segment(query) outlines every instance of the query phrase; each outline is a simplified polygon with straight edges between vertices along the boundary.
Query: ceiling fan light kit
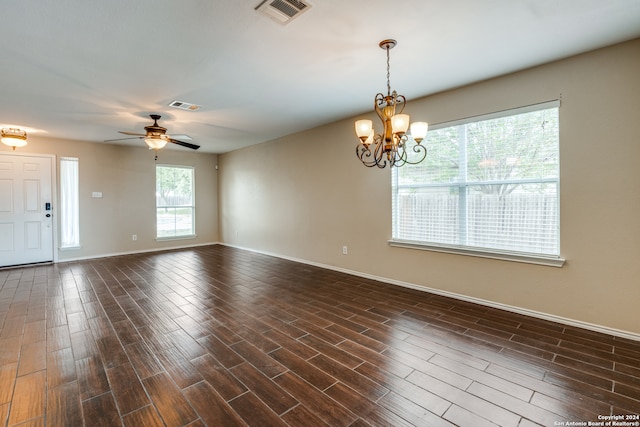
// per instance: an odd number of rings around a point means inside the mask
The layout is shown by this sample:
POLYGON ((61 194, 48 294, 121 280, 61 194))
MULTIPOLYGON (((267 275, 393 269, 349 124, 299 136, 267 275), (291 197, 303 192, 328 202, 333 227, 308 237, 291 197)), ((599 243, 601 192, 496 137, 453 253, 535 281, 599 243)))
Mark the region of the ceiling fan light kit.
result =
POLYGON ((396 46, 396 40, 387 39, 380 42, 379 46, 386 51, 387 61, 387 94, 378 93, 374 99, 374 109, 383 124, 383 130, 381 134, 376 134, 374 129, 372 120, 360 119, 355 122, 355 132, 360 141, 356 147, 356 155, 365 166, 383 168, 388 164, 392 167, 400 167, 406 164, 417 164, 426 158, 427 149, 420 143, 425 139, 429 124, 425 122, 410 123, 410 116, 402 113, 407 101, 403 95, 398 95, 396 91, 391 91, 390 80, 389 50, 396 46), (411 140, 416 141, 411 150, 407 150, 407 145, 411 140))
POLYGON ((144 139, 145 143, 149 146, 149 149, 158 150, 159 150, 165 147, 168 141, 160 136, 151 136, 144 139))
POLYGON ((18 147, 24 147, 27 143, 27 132, 20 129, 14 128, 3 128, 0 132, 1 142, 10 147, 14 150, 18 147))

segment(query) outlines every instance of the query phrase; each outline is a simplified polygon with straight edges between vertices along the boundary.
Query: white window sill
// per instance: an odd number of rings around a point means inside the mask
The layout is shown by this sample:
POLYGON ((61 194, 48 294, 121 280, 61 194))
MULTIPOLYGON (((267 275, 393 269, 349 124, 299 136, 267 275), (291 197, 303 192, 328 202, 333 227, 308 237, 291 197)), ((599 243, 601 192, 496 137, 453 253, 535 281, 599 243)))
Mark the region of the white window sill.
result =
POLYGON ((59 247, 59 250, 62 251, 80 250, 82 247, 79 245, 75 246, 67 246, 59 247))
POLYGON ((193 234, 193 235, 170 236, 166 237, 156 237, 155 241, 169 241, 178 240, 193 239, 197 238, 197 235, 193 234))
POLYGON ((566 260, 559 257, 547 256, 535 254, 510 252, 506 251, 491 250, 482 248, 477 248, 439 245, 400 240, 389 240, 389 245, 395 247, 423 250, 446 253, 494 259, 556 267, 562 267, 566 260))

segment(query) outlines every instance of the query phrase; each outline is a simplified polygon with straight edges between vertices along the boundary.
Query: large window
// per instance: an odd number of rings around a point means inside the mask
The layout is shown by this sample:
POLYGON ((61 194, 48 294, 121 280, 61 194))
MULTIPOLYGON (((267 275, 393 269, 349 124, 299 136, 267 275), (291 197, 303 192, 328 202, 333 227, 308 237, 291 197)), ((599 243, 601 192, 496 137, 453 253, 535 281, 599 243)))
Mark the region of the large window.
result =
POLYGON ((429 132, 425 141, 428 151, 426 160, 422 163, 393 169, 392 177, 393 197, 393 242, 428 247, 483 253, 509 254, 526 257, 560 258, 559 228, 559 103, 551 102, 437 126, 429 132))
POLYGON ((194 213, 195 209, 194 190, 194 171, 193 167, 156 165, 156 208, 157 238, 193 237, 195 233, 194 213))
POLYGON ((60 218, 61 234, 60 248, 75 248, 80 246, 79 225, 79 177, 78 158, 61 157, 60 162, 60 218))

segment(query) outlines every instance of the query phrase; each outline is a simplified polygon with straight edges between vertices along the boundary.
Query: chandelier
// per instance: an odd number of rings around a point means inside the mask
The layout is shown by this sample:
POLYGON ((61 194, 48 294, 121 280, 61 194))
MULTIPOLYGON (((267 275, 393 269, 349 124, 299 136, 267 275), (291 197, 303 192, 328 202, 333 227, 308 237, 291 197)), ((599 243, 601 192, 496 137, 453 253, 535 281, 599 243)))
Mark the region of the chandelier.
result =
POLYGON ((24 147, 27 143, 27 132, 16 128, 3 128, 0 132, 0 136, 2 143, 13 148, 14 151, 18 147, 24 147))
POLYGON ((410 116, 403 113, 406 102, 406 98, 402 95, 398 95, 396 91, 391 91, 390 80, 389 51, 397 44, 396 40, 389 39, 379 42, 380 48, 386 50, 387 62, 387 96, 379 92, 374 99, 374 107, 375 111, 383 123, 383 131, 380 135, 375 133, 372 120, 363 119, 355 121, 355 131, 360 141, 356 147, 356 154, 365 166, 383 168, 388 164, 392 167, 400 167, 406 164, 417 164, 426 158, 427 150, 421 143, 425 137, 428 129, 428 124, 424 122, 415 122, 410 125, 410 116), (412 140, 416 142, 409 150, 408 146, 412 140))

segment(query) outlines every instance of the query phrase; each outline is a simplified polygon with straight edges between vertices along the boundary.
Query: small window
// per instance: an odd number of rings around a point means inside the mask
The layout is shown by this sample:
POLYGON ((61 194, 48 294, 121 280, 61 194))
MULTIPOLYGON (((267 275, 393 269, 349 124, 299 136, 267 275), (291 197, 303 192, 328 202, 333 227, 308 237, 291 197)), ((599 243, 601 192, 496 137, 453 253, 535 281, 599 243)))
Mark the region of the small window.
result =
POLYGON ((157 231, 156 235, 158 239, 169 238, 191 237, 195 236, 195 228, 194 213, 195 209, 194 190, 194 168, 190 167, 178 166, 156 165, 156 217, 157 231))
POLYGON ((437 126, 429 132, 424 143, 428 148, 427 160, 417 165, 408 165, 393 170, 392 177, 393 205, 393 241, 400 241, 419 245, 540 257, 560 257, 559 204, 559 103, 553 102, 437 126))
POLYGON ((79 169, 78 158, 72 158, 64 157, 60 159, 60 204, 61 248, 72 248, 80 246, 79 225, 79 169))

